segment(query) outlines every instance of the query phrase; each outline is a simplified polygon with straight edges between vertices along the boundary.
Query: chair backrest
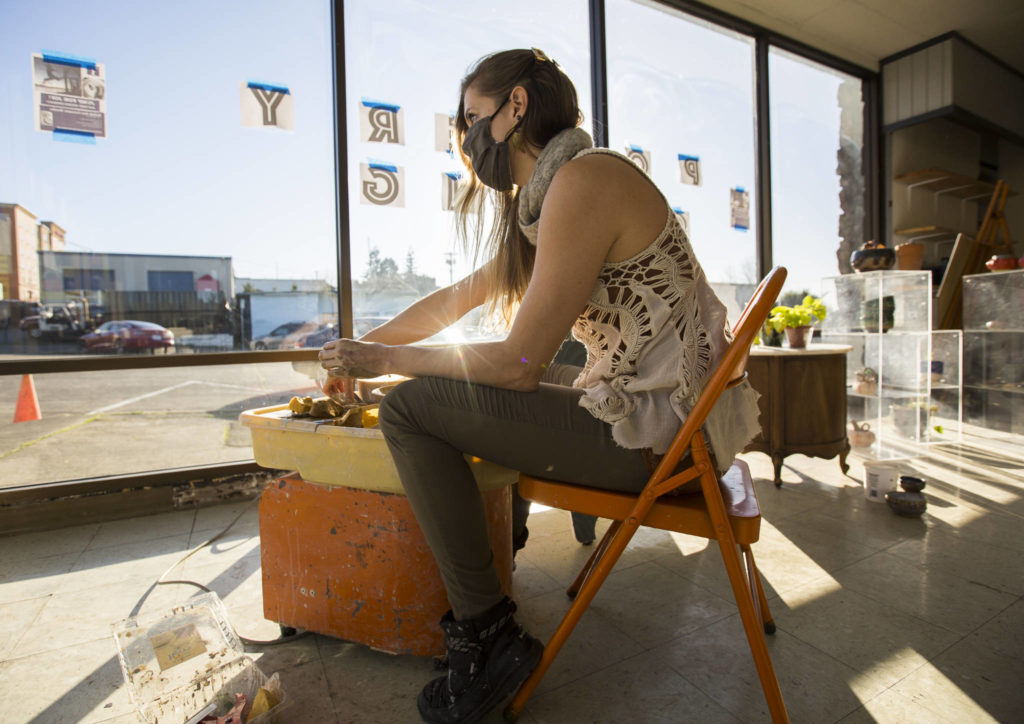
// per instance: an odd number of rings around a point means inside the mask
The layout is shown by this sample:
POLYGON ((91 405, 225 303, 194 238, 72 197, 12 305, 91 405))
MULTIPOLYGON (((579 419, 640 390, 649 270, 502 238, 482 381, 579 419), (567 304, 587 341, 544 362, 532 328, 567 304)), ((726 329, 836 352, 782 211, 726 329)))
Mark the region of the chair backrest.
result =
POLYGON ((776 267, 761 281, 733 329, 733 341, 705 386, 696 404, 683 422, 672 443, 648 483, 648 488, 671 476, 681 458, 689 449, 694 436, 701 427, 722 393, 731 382, 742 377, 751 346, 781 291, 787 276, 787 270, 783 267, 776 267))

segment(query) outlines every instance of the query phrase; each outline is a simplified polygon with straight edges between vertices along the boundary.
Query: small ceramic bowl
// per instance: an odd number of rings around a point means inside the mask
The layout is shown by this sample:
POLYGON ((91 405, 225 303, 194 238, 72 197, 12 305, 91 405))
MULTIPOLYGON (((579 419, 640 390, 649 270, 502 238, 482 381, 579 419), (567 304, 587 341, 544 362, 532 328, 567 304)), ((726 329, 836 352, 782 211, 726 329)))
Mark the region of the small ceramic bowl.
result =
POLYGON ((920 493, 925 487, 925 481, 917 477, 908 475, 901 475, 899 479, 899 486, 905 491, 909 493, 920 493))

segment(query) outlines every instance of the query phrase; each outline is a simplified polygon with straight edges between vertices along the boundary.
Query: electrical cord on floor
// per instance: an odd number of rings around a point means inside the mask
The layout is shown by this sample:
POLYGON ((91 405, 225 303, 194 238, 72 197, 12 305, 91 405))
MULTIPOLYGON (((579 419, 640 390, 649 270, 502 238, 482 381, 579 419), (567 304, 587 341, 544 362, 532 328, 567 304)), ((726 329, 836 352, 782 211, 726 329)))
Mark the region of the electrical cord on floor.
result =
MULTIPOLYGON (((193 586, 207 592, 215 592, 205 585, 195 581, 180 579, 166 580, 167 576, 176 568, 189 558, 225 535, 250 508, 260 500, 258 495, 247 506, 243 507, 231 522, 222 530, 215 535, 191 550, 167 569, 151 586, 142 596, 129 614, 130 618, 137 616, 148 597, 154 591, 157 586, 177 584, 193 586)), ((282 627, 282 635, 276 639, 268 640, 251 639, 240 635, 235 631, 240 641, 247 645, 260 646, 271 646, 295 641, 311 632, 290 630, 294 633, 284 633, 286 628, 282 627)))

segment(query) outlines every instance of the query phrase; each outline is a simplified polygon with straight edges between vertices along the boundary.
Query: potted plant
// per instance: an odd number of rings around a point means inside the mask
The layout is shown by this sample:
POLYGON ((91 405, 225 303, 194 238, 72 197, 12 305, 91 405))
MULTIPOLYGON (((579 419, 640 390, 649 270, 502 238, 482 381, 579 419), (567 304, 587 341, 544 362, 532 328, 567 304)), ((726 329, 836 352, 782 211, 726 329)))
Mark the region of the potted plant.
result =
POLYGON ((801 303, 794 306, 777 306, 772 309, 768 321, 769 326, 779 332, 785 331, 790 347, 795 349, 807 347, 807 335, 812 325, 826 318, 826 308, 821 299, 806 295, 801 303))

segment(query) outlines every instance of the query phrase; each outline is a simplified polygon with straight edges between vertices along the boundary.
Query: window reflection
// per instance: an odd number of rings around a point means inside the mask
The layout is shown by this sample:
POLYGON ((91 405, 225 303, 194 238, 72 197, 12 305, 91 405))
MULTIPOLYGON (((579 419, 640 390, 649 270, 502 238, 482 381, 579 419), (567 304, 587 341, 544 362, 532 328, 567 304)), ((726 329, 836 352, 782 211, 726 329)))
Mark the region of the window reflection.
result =
POLYGON ((694 249, 710 281, 723 298, 731 298, 734 286, 746 287, 756 279, 756 200, 753 190, 755 177, 754 44, 751 38, 730 32, 667 8, 626 0, 608 0, 606 7, 610 147, 630 156, 651 175, 687 227, 694 249))
MULTIPOLYGON (((585 0, 552 3, 541 0, 524 0, 512 6, 461 4, 456 13, 450 4, 430 4, 414 0, 381 3, 370 0, 345 1, 347 114, 353 310, 357 335, 390 318, 417 299, 472 272, 469 260, 461 253, 455 237, 451 204, 463 168, 459 156, 450 150, 449 123, 458 103, 459 83, 471 65, 490 52, 520 47, 539 47, 556 60, 576 85, 581 108, 588 117, 591 104, 589 60, 588 5, 585 0)), ((473 312, 457 326, 439 335, 437 341, 463 341, 493 334, 473 312)))
POLYGON ((0 85, 13 91, 0 117, 0 291, 0 354, 33 355, 150 351, 127 336, 118 345, 88 337, 109 322, 156 325, 174 335, 173 353, 249 350, 283 323, 336 324, 336 209, 330 4, 327 0, 298 0, 285 6, 262 0, 209 4, 187 0, 164 6, 120 3, 101 24, 90 6, 63 2, 58 13, 43 4, 20 3, 5 9, 4 26, 21 29, 0 47, 0 85), (41 105, 68 102, 102 103, 102 130, 83 143, 81 127, 58 134, 67 118, 41 105), (65 47, 44 51, 57 41, 65 47))

